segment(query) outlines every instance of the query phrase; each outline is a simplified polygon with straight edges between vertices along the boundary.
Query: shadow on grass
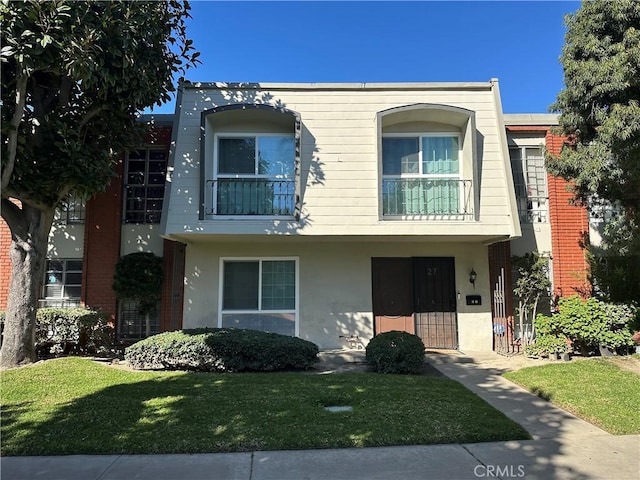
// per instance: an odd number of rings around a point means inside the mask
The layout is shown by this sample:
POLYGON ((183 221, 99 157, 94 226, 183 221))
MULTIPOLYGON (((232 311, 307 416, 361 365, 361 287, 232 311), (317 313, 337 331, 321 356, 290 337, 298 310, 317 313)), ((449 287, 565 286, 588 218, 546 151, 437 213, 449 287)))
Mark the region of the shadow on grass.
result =
POLYGON ((350 447, 479 442, 527 438, 527 434, 518 426, 470 394, 456 382, 431 376, 387 376, 358 373, 348 373, 337 375, 279 374, 139 373, 122 372, 121 382, 60 404, 47 405, 46 399, 38 400, 39 406, 31 411, 28 404, 8 405, 4 411, 2 455, 120 454, 189 453, 350 447), (326 412, 324 406, 351 405, 353 412, 339 413, 326 412))

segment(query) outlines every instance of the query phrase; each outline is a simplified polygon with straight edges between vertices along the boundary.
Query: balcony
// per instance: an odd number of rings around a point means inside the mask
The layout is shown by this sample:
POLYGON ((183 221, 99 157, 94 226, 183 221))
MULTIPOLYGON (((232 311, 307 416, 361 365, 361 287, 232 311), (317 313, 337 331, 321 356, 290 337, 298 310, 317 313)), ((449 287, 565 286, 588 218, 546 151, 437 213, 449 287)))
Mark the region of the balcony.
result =
POLYGON ((284 216, 293 217, 295 210, 295 181, 291 180, 260 178, 218 178, 220 179, 207 181, 207 185, 212 187, 211 204, 207 211, 208 215, 229 216, 284 216))
POLYGON ((472 180, 421 178, 384 178, 382 186, 382 209, 384 217, 425 216, 444 216, 454 218, 462 216, 471 216, 473 212, 472 180))

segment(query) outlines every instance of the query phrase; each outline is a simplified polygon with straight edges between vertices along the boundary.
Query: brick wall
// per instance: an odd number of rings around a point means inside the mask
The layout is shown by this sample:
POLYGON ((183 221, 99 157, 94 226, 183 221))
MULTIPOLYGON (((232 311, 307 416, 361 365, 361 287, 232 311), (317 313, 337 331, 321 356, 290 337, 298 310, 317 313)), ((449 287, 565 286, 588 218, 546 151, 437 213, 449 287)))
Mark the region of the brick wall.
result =
POLYGON ((122 185, 123 161, 121 158, 116 168, 116 174, 106 191, 95 196, 87 203, 86 212, 84 246, 82 296, 82 303, 92 308, 100 308, 115 320, 116 312, 116 297, 112 288, 115 265, 120 257, 121 239, 122 185))
MULTIPOLYGON (((591 290, 588 278, 589 269, 583 246, 588 240, 588 213, 586 207, 572 204, 573 195, 570 190, 570 184, 563 179, 548 174, 549 205, 550 221, 552 240, 552 258, 554 297, 567 297, 576 294, 588 296, 591 290)), ((550 154, 558 155, 566 138, 547 132, 546 139, 546 146, 550 154)))
POLYGON ((0 219, 0 310, 5 310, 7 305, 9 286, 11 275, 11 265, 9 253, 11 242, 11 234, 8 226, 3 219, 0 219))

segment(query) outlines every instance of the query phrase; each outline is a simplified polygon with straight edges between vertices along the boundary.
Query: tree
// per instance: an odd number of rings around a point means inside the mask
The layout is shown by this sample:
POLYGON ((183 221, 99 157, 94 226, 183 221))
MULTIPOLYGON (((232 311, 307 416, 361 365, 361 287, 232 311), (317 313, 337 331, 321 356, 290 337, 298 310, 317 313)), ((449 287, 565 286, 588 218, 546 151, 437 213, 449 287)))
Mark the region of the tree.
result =
POLYGON ((185 21, 189 16, 189 4, 180 0, 156 1, 30 1, 14 2, 5 0, 0 4, 2 127, 1 215, 10 228, 12 239, 10 250, 12 269, 0 365, 6 367, 35 361, 34 330, 38 293, 42 278, 48 238, 55 210, 70 194, 90 196, 104 189, 112 178, 117 154, 136 144, 140 139, 140 130, 136 125, 136 115, 143 109, 167 101, 174 90, 173 77, 198 63, 197 54, 187 36, 185 21))
POLYGON ((115 271, 113 288, 119 300, 135 302, 138 312, 145 317, 145 337, 151 336, 151 326, 150 317, 157 312, 158 304, 160 300, 163 280, 163 265, 162 258, 148 252, 135 252, 122 257, 115 266, 115 271))
POLYGON ((566 41, 560 60, 563 66, 565 87, 559 94, 551 109, 560 113, 559 124, 568 141, 557 158, 548 158, 549 171, 573 182, 576 199, 588 205, 591 198, 598 198, 620 207, 624 213, 628 226, 638 234, 640 226, 640 3, 635 0, 592 0, 584 3, 576 13, 566 17, 566 41))
POLYGON ((534 325, 533 321, 537 316, 539 300, 543 297, 548 296, 551 285, 548 274, 549 270, 548 258, 540 256, 536 251, 522 256, 512 256, 512 262, 518 273, 514 293, 518 303, 516 310, 518 314, 521 340, 525 346, 530 344, 533 340, 535 331, 533 331, 534 325), (531 325, 531 333, 525 332, 525 325, 531 325))

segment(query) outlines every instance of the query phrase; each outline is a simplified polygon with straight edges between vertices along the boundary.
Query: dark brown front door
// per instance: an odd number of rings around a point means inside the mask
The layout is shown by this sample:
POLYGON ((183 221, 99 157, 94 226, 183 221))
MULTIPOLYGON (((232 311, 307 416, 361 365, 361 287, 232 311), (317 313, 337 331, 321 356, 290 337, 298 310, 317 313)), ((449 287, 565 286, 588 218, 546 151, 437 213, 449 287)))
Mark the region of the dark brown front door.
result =
POLYGON ((375 333, 378 334, 394 330, 405 331, 415 334, 413 311, 412 263, 410 258, 372 258, 372 270, 373 310, 375 321, 375 333))
POLYGON ((373 312, 375 320, 375 334, 396 330, 406 331, 420 336, 427 348, 457 349, 456 301, 454 259, 450 257, 417 257, 415 258, 372 258, 372 282, 373 312))

